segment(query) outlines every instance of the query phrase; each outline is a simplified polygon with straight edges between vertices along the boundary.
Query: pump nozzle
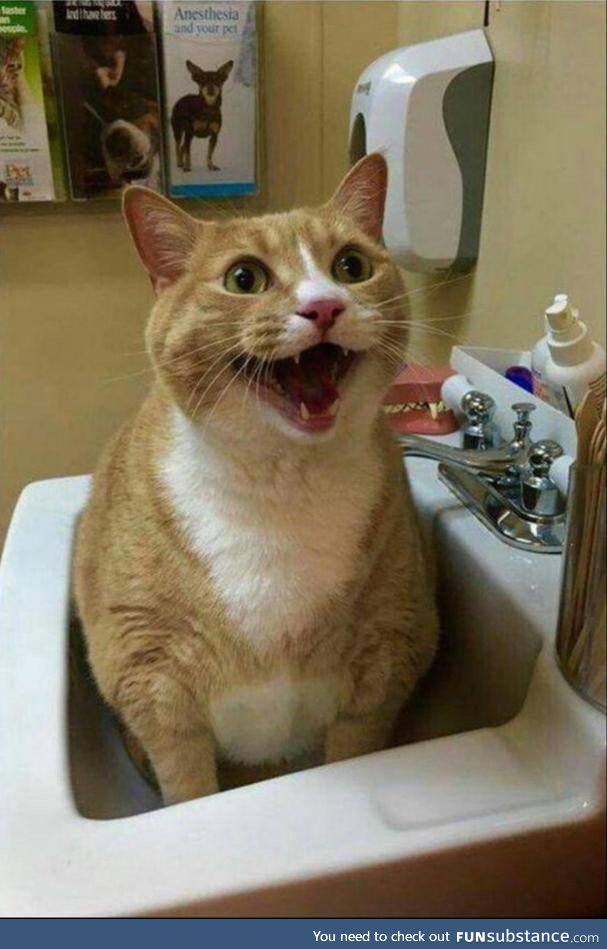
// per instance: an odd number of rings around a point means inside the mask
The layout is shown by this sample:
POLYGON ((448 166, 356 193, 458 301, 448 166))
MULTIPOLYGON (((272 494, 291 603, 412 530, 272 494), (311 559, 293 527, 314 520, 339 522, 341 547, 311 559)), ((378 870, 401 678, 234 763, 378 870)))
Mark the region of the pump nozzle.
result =
POLYGON ((567 294, 562 293, 555 295, 553 303, 545 310, 545 315, 549 332, 560 334, 572 329, 575 325, 577 321, 578 311, 571 308, 567 294))

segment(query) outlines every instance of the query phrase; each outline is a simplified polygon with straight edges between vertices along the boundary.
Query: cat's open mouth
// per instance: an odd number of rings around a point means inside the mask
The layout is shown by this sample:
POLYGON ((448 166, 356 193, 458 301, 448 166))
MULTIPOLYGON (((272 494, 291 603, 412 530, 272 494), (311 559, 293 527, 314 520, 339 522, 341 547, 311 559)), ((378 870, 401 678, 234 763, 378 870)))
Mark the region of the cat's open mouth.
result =
POLYGON ((305 431, 315 432, 327 430, 334 424, 340 405, 339 384, 358 357, 356 353, 344 349, 331 343, 322 343, 302 351, 298 356, 264 363, 254 357, 240 356, 234 360, 234 365, 251 383, 253 388, 295 426, 305 431))

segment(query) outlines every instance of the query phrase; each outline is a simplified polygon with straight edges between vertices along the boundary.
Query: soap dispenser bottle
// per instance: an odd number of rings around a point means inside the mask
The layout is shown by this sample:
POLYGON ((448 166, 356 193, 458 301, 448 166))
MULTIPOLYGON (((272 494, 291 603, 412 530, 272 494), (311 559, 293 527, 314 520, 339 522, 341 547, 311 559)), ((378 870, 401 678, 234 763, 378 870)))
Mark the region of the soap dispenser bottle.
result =
POLYGON ((601 346, 592 340, 587 327, 579 318, 579 312, 570 306, 568 296, 559 293, 545 312, 546 336, 537 344, 532 353, 532 368, 535 394, 566 414, 573 417, 589 386, 605 373, 606 361, 605 352, 601 346))
MULTIPOLYGON (((545 378, 545 366, 549 355, 548 342, 548 320, 545 312, 544 321, 546 329, 546 335, 542 336, 533 348, 531 354, 531 365, 533 389, 533 394, 549 404, 554 404, 545 378)), ((553 306, 562 301, 567 302, 567 295, 563 293, 555 294, 553 306)))

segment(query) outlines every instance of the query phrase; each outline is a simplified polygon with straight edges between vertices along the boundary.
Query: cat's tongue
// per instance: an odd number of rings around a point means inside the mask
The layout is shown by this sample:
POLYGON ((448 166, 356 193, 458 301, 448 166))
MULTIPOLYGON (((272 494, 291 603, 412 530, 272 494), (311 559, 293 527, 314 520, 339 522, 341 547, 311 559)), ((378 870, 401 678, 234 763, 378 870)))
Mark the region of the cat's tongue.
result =
POLYGON ((311 415, 321 415, 326 413, 339 397, 339 392, 335 384, 336 364, 335 359, 328 346, 318 345, 301 353, 298 363, 293 359, 282 360, 276 367, 276 375, 292 401, 298 406, 303 403, 311 415))

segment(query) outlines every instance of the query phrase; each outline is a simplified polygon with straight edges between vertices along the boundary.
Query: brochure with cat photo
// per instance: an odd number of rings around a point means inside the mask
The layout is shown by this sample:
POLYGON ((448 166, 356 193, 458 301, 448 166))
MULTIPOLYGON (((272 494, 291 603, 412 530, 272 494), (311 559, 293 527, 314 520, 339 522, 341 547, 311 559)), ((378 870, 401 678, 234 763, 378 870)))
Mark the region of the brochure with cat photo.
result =
POLYGON ((256 174, 257 78, 257 31, 255 2, 169 2, 160 5, 164 69, 165 115, 168 192, 172 197, 215 197, 253 194, 258 190, 256 174))
POLYGON ((63 111, 65 143, 71 195, 77 199, 119 195, 123 187, 131 183, 139 183, 157 190, 162 189, 162 141, 157 58, 152 3, 116 0, 70 0, 55 3, 55 35, 53 39, 57 79, 63 111))
POLYGON ((0 201, 49 201, 57 198, 47 123, 44 83, 45 75, 39 40, 37 10, 34 2, 0 3, 0 201))

